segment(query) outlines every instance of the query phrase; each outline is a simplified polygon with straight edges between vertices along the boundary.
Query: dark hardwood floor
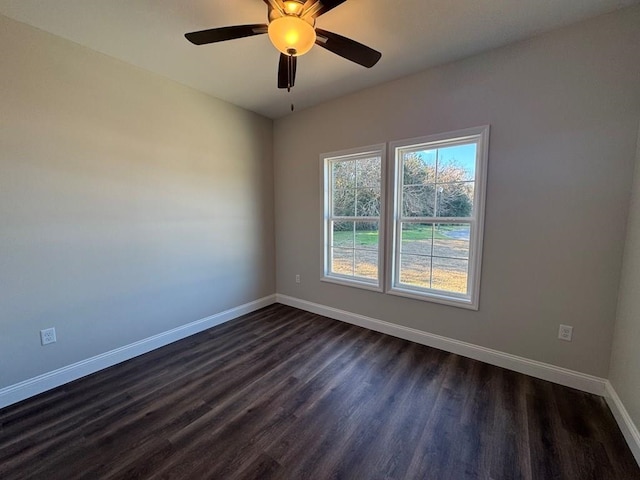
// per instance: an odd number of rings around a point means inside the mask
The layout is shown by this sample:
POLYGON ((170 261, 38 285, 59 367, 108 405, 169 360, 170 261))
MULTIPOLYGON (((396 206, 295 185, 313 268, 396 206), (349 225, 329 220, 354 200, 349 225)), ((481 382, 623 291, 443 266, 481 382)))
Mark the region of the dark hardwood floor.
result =
POLYGON ((580 479, 640 479, 640 471, 602 398, 281 305, 274 305, 0 411, 0 479, 110 479, 159 478, 202 479, 336 479, 379 480, 402 479, 580 479))

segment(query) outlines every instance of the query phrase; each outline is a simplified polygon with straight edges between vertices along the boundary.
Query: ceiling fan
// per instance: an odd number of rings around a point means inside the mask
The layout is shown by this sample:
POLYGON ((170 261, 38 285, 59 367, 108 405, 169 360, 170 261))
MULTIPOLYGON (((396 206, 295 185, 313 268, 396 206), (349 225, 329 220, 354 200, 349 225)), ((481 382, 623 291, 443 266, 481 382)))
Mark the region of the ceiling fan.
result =
POLYGON ((316 18, 345 2, 347 0, 263 0, 268 6, 268 24, 254 24, 223 27, 188 33, 184 36, 193 44, 202 45, 267 33, 275 48, 281 51, 278 70, 278 88, 290 90, 294 86, 298 56, 305 54, 316 44, 344 58, 369 68, 375 65, 381 57, 381 53, 360 43, 337 34, 315 27, 316 18))

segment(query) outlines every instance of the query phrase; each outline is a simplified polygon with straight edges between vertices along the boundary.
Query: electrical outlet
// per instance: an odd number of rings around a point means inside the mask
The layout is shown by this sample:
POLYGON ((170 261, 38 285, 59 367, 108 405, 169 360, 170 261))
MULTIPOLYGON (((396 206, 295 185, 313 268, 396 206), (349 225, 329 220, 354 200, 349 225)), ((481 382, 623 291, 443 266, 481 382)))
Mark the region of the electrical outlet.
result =
POLYGON ((41 344, 44 345, 55 343, 57 340, 56 335, 55 328, 49 328, 40 331, 41 340, 41 344))
POLYGON ((296 274, 295 279, 296 283, 299 284, 301 283, 301 278, 299 274, 296 274))
POLYGON ((572 335, 573 327, 571 326, 564 325, 560 325, 559 329, 558 338, 565 341, 572 341, 572 335))

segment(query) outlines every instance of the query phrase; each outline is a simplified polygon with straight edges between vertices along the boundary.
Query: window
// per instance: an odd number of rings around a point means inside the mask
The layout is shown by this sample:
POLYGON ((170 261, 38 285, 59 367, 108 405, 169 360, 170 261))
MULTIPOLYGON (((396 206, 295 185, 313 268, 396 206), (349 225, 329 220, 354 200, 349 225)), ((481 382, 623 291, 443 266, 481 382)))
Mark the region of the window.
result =
POLYGON ((478 304, 482 237, 489 126, 434 136, 391 143, 391 151, 394 156, 392 216, 391 228, 392 246, 388 261, 390 273, 388 289, 389 293, 476 309, 478 304))
POLYGON ((323 264, 323 280, 378 290, 382 290, 384 213, 384 144, 367 148, 322 155, 324 203, 323 212, 324 245, 323 264))
POLYGON ((389 197, 385 196, 386 146, 381 145, 321 155, 323 200, 323 231, 322 280, 380 291, 386 286, 386 293, 471 309, 478 309, 487 166, 489 126, 484 126, 443 134, 391 143, 389 151, 393 158, 389 173, 389 197), (384 225, 386 217, 388 221, 388 231, 384 225), (384 232, 390 240, 385 243, 384 232))

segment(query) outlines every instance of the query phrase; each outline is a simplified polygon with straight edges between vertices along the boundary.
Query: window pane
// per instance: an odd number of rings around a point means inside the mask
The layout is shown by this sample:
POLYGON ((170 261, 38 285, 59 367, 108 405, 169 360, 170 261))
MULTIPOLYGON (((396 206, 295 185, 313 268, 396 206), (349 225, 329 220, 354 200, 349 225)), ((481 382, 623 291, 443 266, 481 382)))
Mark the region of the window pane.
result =
POLYGON ((379 290, 382 265, 379 265, 380 247, 384 233, 381 229, 381 212, 384 200, 382 197, 385 169, 383 160, 385 155, 383 145, 372 147, 365 147, 359 151, 353 150, 348 152, 334 153, 329 156, 321 155, 325 170, 323 187, 325 200, 323 214, 325 221, 325 227, 329 232, 324 251, 324 265, 323 280, 351 283, 355 286, 379 290), (355 221, 355 217, 359 217, 361 221, 355 221))
POLYGON ((429 217, 434 215, 435 193, 435 185, 431 184, 426 186, 413 186, 403 187, 402 203, 403 209, 403 216, 408 217, 429 217))
POLYGON ((432 274, 432 288, 445 291, 463 294, 467 294, 468 260, 460 260, 437 258, 432 258, 433 269, 432 274))
POLYGON ((380 214, 380 189, 363 188, 357 190, 356 205, 356 216, 369 216, 378 217, 380 214))
POLYGON ((375 280, 378 278, 378 252, 371 250, 355 250, 355 275, 375 280))
POLYGON ((433 230, 433 224, 423 224, 403 223, 402 226, 401 249, 401 253, 406 254, 411 254, 432 255, 433 230))
POLYGON ((403 171, 403 183, 405 186, 414 185, 422 185, 435 182, 436 162, 436 150, 420 150, 416 151, 402 151, 403 171))
POLYGON ((464 259, 469 259, 469 253, 470 229, 470 224, 459 225, 461 224, 436 224, 434 228, 434 235, 433 256, 438 257, 446 257, 464 259))
POLYGON ((411 255, 402 254, 400 258, 400 270, 399 275, 400 283, 425 288, 430 288, 431 262, 431 258, 427 256, 411 255))
POLYGON ((468 181, 474 181, 476 172, 476 157, 477 145, 474 143, 471 144, 461 145, 441 148, 438 149, 438 183, 468 181))
POLYGON ((335 190, 333 193, 333 216, 355 216, 356 190, 352 189, 353 190, 335 190))
POLYGON ((359 249, 375 250, 377 253, 379 242, 379 222, 355 222, 355 247, 359 249))
POLYGON ((381 161, 380 157, 373 157, 373 158, 357 160, 356 168, 357 170, 357 187, 361 187, 380 188, 381 168, 381 161))
POLYGON ((441 217, 470 217, 473 213, 474 182, 464 182, 462 183, 457 183, 437 185, 437 211, 436 216, 441 217))
POLYGON ((353 269, 353 249, 336 248, 332 248, 332 254, 331 271, 334 273, 352 276, 354 272, 353 269))
POLYGON ((356 175, 355 162, 353 161, 335 161, 331 162, 332 176, 332 187, 334 190, 341 189, 352 189, 356 187, 355 180, 356 175))
POLYGON ((332 222, 333 240, 332 246, 341 247, 347 247, 352 248, 354 245, 354 222, 332 222))
POLYGON ((379 221, 371 222, 333 222, 333 242, 331 268, 332 273, 343 275, 378 280, 379 258, 378 253, 379 231, 379 221))
POLYGON ((390 194, 394 237, 386 254, 394 260, 389 293, 424 299, 438 303, 451 304, 477 309, 481 253, 478 247, 482 237, 483 226, 480 222, 479 207, 484 199, 487 164, 488 127, 476 127, 454 132, 436 134, 417 139, 392 142, 391 149, 395 154, 394 176, 390 194))

